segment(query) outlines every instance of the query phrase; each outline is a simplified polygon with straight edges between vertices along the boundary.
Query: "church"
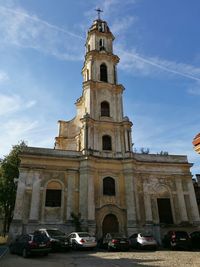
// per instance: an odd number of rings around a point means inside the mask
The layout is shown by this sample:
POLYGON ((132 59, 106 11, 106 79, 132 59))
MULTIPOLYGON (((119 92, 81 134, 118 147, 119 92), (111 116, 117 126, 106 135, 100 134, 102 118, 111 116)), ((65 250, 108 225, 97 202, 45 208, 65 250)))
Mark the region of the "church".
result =
POLYGON ((55 147, 51 149, 47 148, 26 147, 20 155, 21 162, 13 221, 10 230, 10 235, 16 235, 25 232, 31 232, 38 228, 51 227, 56 227, 68 233, 75 230, 74 216, 79 216, 81 229, 93 233, 99 238, 107 232, 118 232, 128 236, 139 231, 149 231, 160 241, 164 233, 171 229, 177 228, 189 231, 200 225, 200 219, 194 191, 190 169, 192 164, 188 163, 187 156, 183 155, 168 155, 137 153, 133 153, 132 128, 133 124, 123 112, 123 93, 125 89, 122 84, 118 84, 117 71, 117 65, 120 59, 113 52, 113 45, 114 37, 108 26, 107 22, 98 17, 89 29, 87 35, 85 57, 82 70, 83 81, 82 88, 82 94, 75 103, 77 111, 76 116, 69 121, 59 121, 59 132, 55 140, 55 147))

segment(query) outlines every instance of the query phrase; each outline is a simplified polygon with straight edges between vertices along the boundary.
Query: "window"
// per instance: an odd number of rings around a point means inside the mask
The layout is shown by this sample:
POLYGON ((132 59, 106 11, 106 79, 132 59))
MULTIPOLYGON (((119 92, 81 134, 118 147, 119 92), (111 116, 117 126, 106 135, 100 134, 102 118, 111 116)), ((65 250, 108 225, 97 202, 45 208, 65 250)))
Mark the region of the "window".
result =
POLYGON ((105 116, 109 117, 110 115, 110 107, 108 102, 107 101, 103 101, 101 104, 101 116, 105 116))
POLYGON ((104 41, 104 39, 100 39, 99 42, 99 49, 100 51, 105 50, 104 41))
POLYGON ((115 181, 114 179, 110 177, 107 177, 103 179, 103 195, 114 196, 115 194, 115 181))
POLYGON ((60 207, 61 205, 61 198, 62 192, 60 183, 56 182, 50 182, 47 187, 46 191, 46 195, 45 206, 48 207, 60 207))
POLYGON ((90 44, 88 44, 88 52, 90 52, 90 44))
POLYGON ((107 68, 106 63, 105 65, 104 63, 100 65, 100 81, 108 82, 107 81, 107 68))
POLYGON ((103 150, 112 150, 112 141, 110 136, 108 135, 104 135, 102 138, 103 150))
POLYGON ((86 79, 88 82, 89 78, 89 69, 87 69, 87 77, 86 79))

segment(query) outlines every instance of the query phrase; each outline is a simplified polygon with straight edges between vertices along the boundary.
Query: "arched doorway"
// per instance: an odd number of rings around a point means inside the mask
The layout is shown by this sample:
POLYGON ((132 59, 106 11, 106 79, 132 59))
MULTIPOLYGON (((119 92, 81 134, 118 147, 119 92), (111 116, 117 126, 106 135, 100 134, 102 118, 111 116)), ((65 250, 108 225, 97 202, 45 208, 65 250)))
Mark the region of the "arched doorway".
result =
POLYGON ((107 214, 109 215, 106 215, 103 221, 102 226, 102 231, 103 235, 107 233, 118 233, 119 231, 119 224, 118 220, 116 216, 112 214, 107 214))

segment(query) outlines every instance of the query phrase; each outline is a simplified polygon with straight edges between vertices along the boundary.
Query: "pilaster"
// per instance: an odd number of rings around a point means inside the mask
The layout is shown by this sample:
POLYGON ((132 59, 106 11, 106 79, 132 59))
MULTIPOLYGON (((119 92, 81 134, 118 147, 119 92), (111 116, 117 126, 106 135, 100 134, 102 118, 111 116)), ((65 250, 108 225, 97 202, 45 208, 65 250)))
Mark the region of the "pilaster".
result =
POLYGON ((198 224, 199 226, 200 222, 199 212, 196 199, 195 195, 194 188, 192 181, 193 180, 189 180, 187 184, 188 185, 188 189, 190 202, 191 208, 191 212, 193 220, 194 225, 195 224, 198 224))
POLYGON ((40 197, 40 188, 41 182, 40 175, 40 171, 33 171, 33 179, 32 192, 31 205, 29 217, 29 221, 34 222, 38 221, 39 217, 39 213, 40 197))
POLYGON ((186 222, 188 221, 188 217, 186 207, 183 191, 181 178, 177 178, 176 181, 177 195, 179 207, 180 213, 180 218, 181 222, 186 222))

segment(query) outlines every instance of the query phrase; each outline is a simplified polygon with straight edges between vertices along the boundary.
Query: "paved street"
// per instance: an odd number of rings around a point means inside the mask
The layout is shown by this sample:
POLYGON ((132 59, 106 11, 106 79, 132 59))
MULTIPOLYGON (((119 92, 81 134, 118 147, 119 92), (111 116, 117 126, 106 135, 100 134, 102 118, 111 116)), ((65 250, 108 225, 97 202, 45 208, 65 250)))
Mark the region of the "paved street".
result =
POLYGON ((149 252, 141 251, 120 252, 92 251, 94 252, 86 251, 72 251, 65 253, 52 253, 45 257, 33 257, 25 259, 20 256, 14 255, 7 253, 4 257, 0 259, 0 266, 4 267, 67 267, 118 267, 149 266, 147 267, 156 266, 175 266, 182 267, 186 266, 195 267, 200 267, 200 251, 196 252, 192 251, 161 251, 149 252))

